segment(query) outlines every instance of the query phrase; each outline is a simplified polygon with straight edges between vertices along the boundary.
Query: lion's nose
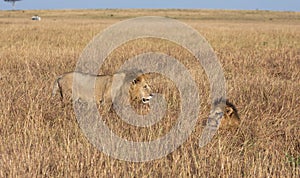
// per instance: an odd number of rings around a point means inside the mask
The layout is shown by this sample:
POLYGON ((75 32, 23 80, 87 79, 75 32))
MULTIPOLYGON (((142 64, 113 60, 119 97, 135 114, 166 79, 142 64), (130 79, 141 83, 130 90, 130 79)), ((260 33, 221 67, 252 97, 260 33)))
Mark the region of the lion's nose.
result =
POLYGON ((142 101, 144 103, 149 103, 151 98, 153 97, 151 96, 144 98, 143 96, 142 101))
POLYGON ((148 98, 142 98, 142 102, 145 103, 147 103, 151 100, 148 98))

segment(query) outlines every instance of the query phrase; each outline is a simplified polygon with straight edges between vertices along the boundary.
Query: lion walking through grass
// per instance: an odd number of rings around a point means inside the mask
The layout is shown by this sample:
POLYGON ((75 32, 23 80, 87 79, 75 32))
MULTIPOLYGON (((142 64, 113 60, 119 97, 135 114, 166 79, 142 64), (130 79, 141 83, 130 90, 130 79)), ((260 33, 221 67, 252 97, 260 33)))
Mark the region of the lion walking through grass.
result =
POLYGON ((123 85, 130 84, 129 91, 130 101, 137 101, 144 104, 148 104, 153 95, 151 92, 151 89, 146 80, 145 75, 140 75, 136 73, 121 72, 110 75, 93 75, 80 72, 67 72, 57 77, 53 84, 52 99, 56 94, 58 90, 59 92, 61 101, 65 103, 65 96, 69 92, 73 92, 73 99, 75 100, 82 99, 80 100, 92 101, 94 98, 97 104, 112 103, 115 99, 117 95, 121 92, 123 85), (91 93, 93 90, 88 86, 94 83, 94 89, 94 93, 91 93), (74 81, 77 81, 76 85, 72 85, 74 81), (116 83, 112 86, 113 82, 116 83), (76 88, 72 87, 76 86, 76 88))

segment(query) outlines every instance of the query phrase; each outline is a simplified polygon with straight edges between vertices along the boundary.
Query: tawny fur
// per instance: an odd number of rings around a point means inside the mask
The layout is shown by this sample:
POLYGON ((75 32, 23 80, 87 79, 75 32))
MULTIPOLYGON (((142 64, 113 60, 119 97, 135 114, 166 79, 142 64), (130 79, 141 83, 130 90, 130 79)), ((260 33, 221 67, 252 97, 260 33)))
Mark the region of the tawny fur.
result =
POLYGON ((107 103, 111 103, 116 96, 118 91, 126 82, 130 82, 130 86, 129 91, 131 100, 137 100, 141 102, 147 102, 152 96, 151 89, 145 79, 145 75, 140 75, 131 81, 126 77, 126 73, 117 73, 113 75, 92 75, 79 72, 69 72, 57 77, 53 85, 52 97, 56 96, 57 90, 59 91, 61 100, 64 101, 65 95, 69 92, 73 92, 73 96, 75 100, 80 99, 89 101, 94 98, 98 104, 107 103), (94 91, 88 87, 91 83, 95 83, 94 88, 95 86, 95 92, 93 96, 90 91, 94 91), (73 88, 73 81, 75 74, 78 81, 76 86, 80 89, 73 88), (113 80, 115 81, 114 90, 112 90, 112 86, 113 80))

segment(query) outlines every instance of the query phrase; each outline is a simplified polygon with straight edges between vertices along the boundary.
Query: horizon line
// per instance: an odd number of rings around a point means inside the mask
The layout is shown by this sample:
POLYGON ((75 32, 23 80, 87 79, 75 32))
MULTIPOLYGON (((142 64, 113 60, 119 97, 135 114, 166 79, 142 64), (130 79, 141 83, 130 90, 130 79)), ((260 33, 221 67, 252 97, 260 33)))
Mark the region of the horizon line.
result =
POLYGON ((0 11, 36 11, 49 10, 47 11, 56 10, 96 10, 139 10, 180 10, 211 10, 230 11, 257 11, 274 12, 294 12, 299 13, 300 11, 292 10, 276 10, 262 9, 256 8, 258 9, 233 9, 223 8, 225 9, 219 8, 54 8, 50 9, 51 8, 47 9, 0 9, 0 11))

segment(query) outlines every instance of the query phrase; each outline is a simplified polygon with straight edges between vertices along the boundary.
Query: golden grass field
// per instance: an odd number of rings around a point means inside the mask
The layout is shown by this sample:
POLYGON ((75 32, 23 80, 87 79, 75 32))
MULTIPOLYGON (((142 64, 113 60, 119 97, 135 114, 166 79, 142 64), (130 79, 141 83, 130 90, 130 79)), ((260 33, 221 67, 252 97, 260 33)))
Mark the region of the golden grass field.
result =
MULTIPOLYGON (((18 11, 1 11, 0 16, 0 166, 0 177, 172 177, 300 177, 300 24, 300 12, 245 11, 201 10, 109 10, 18 11), (198 140, 201 134, 203 119, 207 118, 210 109, 209 84, 201 67, 196 65, 193 56, 178 46, 154 39, 146 39, 122 46, 113 54, 101 70, 104 73, 112 73, 128 58, 147 50, 162 51, 179 59, 190 70, 198 85, 201 97, 201 106, 197 125, 188 140, 175 151, 160 159, 148 162, 136 163, 118 160, 108 156, 94 148, 81 131, 78 125, 71 103, 63 107, 58 96, 50 100, 53 82, 58 75, 75 69, 76 63, 84 48, 92 38, 107 27, 122 20, 145 15, 154 15, 174 18, 193 27, 206 38, 215 51, 223 67, 226 79, 228 98, 237 106, 241 119, 241 124, 238 130, 223 130, 217 133, 212 141, 203 148, 198 148, 198 140), (37 14, 42 17, 42 21, 31 21, 31 16, 37 14)), ((137 128, 123 123, 112 113, 106 118, 108 125, 122 137, 137 141, 154 139, 167 133, 176 121, 179 95, 170 82, 166 85, 158 80, 150 79, 150 83, 153 89, 166 95, 169 110, 165 118, 158 124, 150 128, 137 128)))

